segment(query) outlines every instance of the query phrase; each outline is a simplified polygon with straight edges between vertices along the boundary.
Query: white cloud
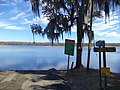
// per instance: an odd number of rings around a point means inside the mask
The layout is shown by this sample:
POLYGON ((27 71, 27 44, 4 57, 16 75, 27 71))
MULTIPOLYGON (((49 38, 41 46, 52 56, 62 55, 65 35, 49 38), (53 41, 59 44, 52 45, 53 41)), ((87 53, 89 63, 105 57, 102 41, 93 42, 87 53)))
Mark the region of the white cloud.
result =
MULTIPOLYGON (((110 16, 109 21, 107 21, 106 25, 105 23, 105 19, 101 18, 103 19, 99 19, 99 18, 94 21, 93 24, 93 28, 92 28, 95 34, 95 35, 105 37, 120 37, 120 35, 117 31, 117 30, 120 26, 119 27, 120 21, 119 20, 119 16, 118 14, 117 16, 118 12, 116 13, 115 11, 114 16, 112 12, 110 12, 110 16)), ((71 30, 72 32, 76 32, 77 29, 76 26, 73 26, 71 30)))
POLYGON ((75 26, 74 25, 71 29, 72 32, 76 32, 77 31, 77 27, 75 26))
POLYGON ((42 15, 41 16, 40 22, 41 21, 44 25, 48 25, 46 24, 50 21, 48 20, 47 19, 47 18, 42 15))
POLYGON ((10 12, 12 14, 17 14, 21 11, 17 8, 15 7, 14 6, 10 12))
POLYGON ((2 6, 7 6, 7 4, 0 4, 0 8, 2 6))
POLYGON ((110 32, 106 35, 109 37, 120 37, 120 34, 116 32, 110 32))
POLYGON ((4 27, 8 25, 9 24, 7 24, 2 21, 0 21, 0 27, 4 27))
POLYGON ((25 30, 25 28, 23 27, 13 25, 6 23, 2 21, 2 23, 0 20, 0 27, 4 29, 11 30, 25 30))
POLYGON ((22 27, 16 26, 12 25, 14 26, 10 25, 8 26, 6 26, 5 29, 12 30, 24 30, 24 28, 22 27))
POLYGON ((45 27, 48 23, 49 22, 46 17, 45 17, 41 15, 40 19, 39 17, 34 18, 31 20, 30 20, 26 18, 23 19, 23 23, 21 24, 33 24, 34 23, 39 24, 43 27, 45 27))
POLYGON ((4 0, 0 0, 0 6, 6 6, 7 4, 4 0))
POLYGON ((34 23, 38 24, 40 21, 36 21, 36 19, 28 20, 30 19, 24 18, 22 24, 30 24, 30 25, 34 23))
POLYGON ((111 11, 109 21, 111 21, 106 23, 108 24, 105 24, 105 20, 99 20, 99 19, 95 21, 95 23, 93 25, 93 30, 96 36, 97 35, 103 37, 113 37, 120 38, 120 33, 117 31, 120 26, 119 27, 120 22, 119 19, 119 15, 115 15, 118 13, 114 13, 114 16, 112 13, 111 11))
MULTIPOLYGON (((109 30, 109 31, 115 29, 117 29, 117 25, 120 23, 119 20, 112 20, 118 18, 118 16, 113 17, 115 18, 111 17, 110 22, 109 21, 106 25, 104 20, 100 21, 102 22, 93 23, 93 31, 98 32, 99 30, 100 33, 104 33, 104 31, 109 30)), ((72 32, 76 32, 77 31, 77 27, 75 26, 74 25, 71 29, 72 32)), ((98 35, 102 36, 99 34, 98 34, 98 35)))
POLYGON ((112 31, 114 32, 110 32, 106 31, 103 32, 99 31, 101 32, 97 31, 99 32, 95 32, 95 36, 96 35, 104 37, 116 37, 120 38, 120 34, 116 32, 112 31))
POLYGON ((0 16, 4 14, 4 12, 2 12, 1 14, 0 12, 0 16))
MULTIPOLYGON (((37 18, 39 17, 35 18, 33 17, 30 4, 31 3, 27 2, 29 3, 25 2, 25 5, 26 6, 21 7, 14 7, 12 8, 14 9, 9 12, 14 14, 14 17, 12 14, 12 17, 8 20, 12 20, 16 21, 17 19, 18 24, 20 21, 21 24, 26 25, 33 24, 34 23, 39 24, 43 27, 45 27, 48 23, 49 22, 46 17, 44 17, 41 13, 40 17, 41 15, 41 18, 37 18), (23 7, 25 7, 23 8, 27 10, 23 10, 22 11, 23 7)), ((18 0, 14 0, 13 3, 18 2, 18 0)), ((23 1, 22 3, 24 4, 23 1)))
POLYGON ((32 23, 30 24, 34 23, 46 25, 48 24, 49 20, 47 20, 47 18, 42 15, 41 15, 40 19, 39 17, 33 18, 33 20, 29 21, 31 20, 25 19, 26 22, 32 23))
POLYGON ((111 17, 110 20, 111 21, 106 23, 106 25, 104 19, 102 22, 96 23, 93 24, 93 30, 95 31, 99 31, 97 30, 102 31, 110 29, 113 29, 117 27, 115 26, 119 23, 120 23, 118 19, 117 21, 118 16, 113 17, 115 18, 111 17), (113 19, 114 19, 114 20, 113 21, 113 19))
MULTIPOLYGON (((17 5, 17 0, 4 0, 4 2, 6 2, 8 4, 13 6, 17 5)), ((18 3, 21 3, 19 2, 23 0, 18 0, 18 3)))
POLYGON ((22 0, 11 0, 14 1, 16 3, 22 3, 24 1, 22 0))
POLYGON ((24 12, 22 12, 18 14, 17 15, 11 18, 11 20, 16 20, 20 18, 24 18, 26 16, 24 12))
POLYGON ((23 24, 32 24, 32 21, 31 21, 26 18, 24 18, 23 21, 22 25, 23 24))

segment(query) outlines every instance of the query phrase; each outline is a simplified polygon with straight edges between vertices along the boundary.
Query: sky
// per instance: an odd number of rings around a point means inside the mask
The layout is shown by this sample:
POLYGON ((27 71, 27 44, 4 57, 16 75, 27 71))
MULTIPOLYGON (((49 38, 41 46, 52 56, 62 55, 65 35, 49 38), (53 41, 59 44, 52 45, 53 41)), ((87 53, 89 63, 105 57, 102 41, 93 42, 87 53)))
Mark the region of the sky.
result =
MULTIPOLYGON (((34 19, 34 14, 32 12, 31 7, 29 2, 24 2, 24 0, 0 0, 0 41, 13 41, 28 42, 32 42, 33 40, 32 34, 31 30, 30 25, 34 23, 39 23, 43 27, 45 27, 46 26, 48 22, 47 18, 46 18, 41 15, 41 18, 36 21, 35 17, 34 19)), ((105 40, 105 42, 110 43, 120 43, 120 8, 118 7, 114 13, 113 15, 113 12, 110 12, 110 17, 106 25, 105 22, 105 18, 97 19, 93 21, 93 30, 95 35, 94 38, 95 41, 100 40, 105 40)), ((62 41, 62 36, 59 40, 60 42, 64 42, 66 38, 76 40, 76 27, 73 27, 72 29, 71 36, 67 34, 64 35, 64 39, 62 41)), ((37 42, 47 42, 49 41, 46 37, 42 38, 41 36, 37 35, 36 34, 35 38, 37 42)), ((87 37, 87 35, 84 40, 84 42, 88 42, 87 37)))

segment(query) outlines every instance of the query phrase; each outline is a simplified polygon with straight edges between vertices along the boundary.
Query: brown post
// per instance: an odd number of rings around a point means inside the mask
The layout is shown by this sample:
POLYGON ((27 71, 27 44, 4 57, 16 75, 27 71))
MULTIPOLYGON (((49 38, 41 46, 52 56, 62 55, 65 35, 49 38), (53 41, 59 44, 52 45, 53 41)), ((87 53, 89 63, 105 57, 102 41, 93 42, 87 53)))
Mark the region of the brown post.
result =
MULTIPOLYGON (((101 77, 101 52, 99 52, 99 76, 100 86, 100 90, 101 90, 102 86, 101 77)), ((100 45, 99 48, 101 48, 100 45)))
MULTIPOLYGON (((103 55, 103 67, 107 68, 106 67, 106 52, 104 50, 103 55)), ((105 90, 107 87, 107 76, 105 74, 104 78, 105 84, 105 90)), ((105 48, 105 46, 102 47, 105 48)))

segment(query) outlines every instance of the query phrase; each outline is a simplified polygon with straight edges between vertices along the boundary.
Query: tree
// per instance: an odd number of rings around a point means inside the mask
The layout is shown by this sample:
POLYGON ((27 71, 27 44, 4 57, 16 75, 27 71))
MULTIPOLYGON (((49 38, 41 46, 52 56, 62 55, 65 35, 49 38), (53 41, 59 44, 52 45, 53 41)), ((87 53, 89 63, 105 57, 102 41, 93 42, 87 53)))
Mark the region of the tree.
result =
POLYGON ((88 34, 89 36, 88 37, 89 41, 88 46, 88 52, 87 65, 87 71, 89 71, 90 57, 91 43, 93 37, 94 39, 92 31, 92 19, 94 16, 95 15, 96 15, 97 12, 97 18, 98 17, 102 16, 100 14, 100 13, 102 10, 103 8, 105 12, 105 23, 108 21, 106 21, 108 16, 109 19, 109 10, 110 4, 111 2, 114 10, 114 6, 117 5, 115 6, 120 5, 120 0, 108 0, 96 1, 95 4, 96 5, 98 5, 98 10, 99 11, 95 12, 93 12, 94 5, 94 1, 96 0, 91 0, 90 3, 91 1, 91 11, 90 24, 90 34, 88 34), (95 13, 96 14, 92 14, 94 13, 95 13))
MULTIPOLYGON (((109 6, 112 1, 113 5, 113 6, 119 4, 120 4, 120 0, 30 0, 31 1, 32 11, 34 12, 35 16, 40 16, 39 7, 40 6, 42 6, 44 16, 48 18, 49 22, 45 30, 44 31, 44 35, 47 35, 48 39, 50 39, 53 44, 54 39, 58 41, 58 38, 61 36, 63 36, 63 32, 70 33, 71 31, 71 27, 75 25, 77 26, 77 52, 76 68, 79 68, 82 64, 81 55, 82 57, 82 43, 84 36, 84 34, 87 30, 89 33, 89 30, 88 29, 84 29, 86 28, 85 26, 92 28, 92 23, 91 25, 87 25, 89 24, 85 22, 85 18, 88 17, 89 17, 90 5, 92 4, 91 2, 93 1, 93 6, 94 8, 92 12, 94 14, 90 16, 92 17, 90 18, 96 17, 100 17, 101 15, 101 11, 105 11, 105 16, 107 21, 107 16, 109 19, 109 6)), ((89 18, 87 18, 87 21, 89 21, 89 18)), ((90 40, 89 43, 91 42, 91 39, 88 40, 90 40)), ((89 29, 91 30, 93 29, 89 29)), ((91 35, 91 31, 90 32, 91 35)), ((91 38, 90 36, 89 38, 91 38)), ((90 55, 89 53, 88 55, 90 55)), ((91 20, 92 22, 92 19, 91 20)), ((90 53, 90 50, 89 51, 90 53)))
POLYGON ((31 24, 33 25, 29 25, 31 26, 31 30, 33 35, 33 42, 35 45, 35 39, 34 35, 38 35, 36 34, 42 35, 42 27, 40 25, 36 24, 31 24))
MULTIPOLYGON (((92 40, 94 36, 94 33, 92 31, 92 24, 93 12, 93 0, 91 0, 90 4, 91 3, 90 7, 91 5, 90 9, 92 10, 90 10, 91 14, 90 19, 90 28, 88 36, 89 41, 88 44, 88 52, 87 65, 87 71, 89 71, 90 60, 90 56, 91 44, 92 40)), ((87 26, 86 25, 86 27, 87 27, 87 26)))

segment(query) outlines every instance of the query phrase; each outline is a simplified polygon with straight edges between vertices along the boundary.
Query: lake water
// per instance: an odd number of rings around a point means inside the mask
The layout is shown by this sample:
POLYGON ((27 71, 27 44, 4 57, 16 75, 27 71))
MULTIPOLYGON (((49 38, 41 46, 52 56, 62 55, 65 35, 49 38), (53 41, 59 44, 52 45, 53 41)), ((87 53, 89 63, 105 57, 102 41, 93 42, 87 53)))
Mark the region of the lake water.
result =
MULTIPOLYGON (((44 70, 52 68, 61 69, 66 69, 67 65, 67 55, 64 54, 64 46, 31 46, 0 46, 0 70, 44 70)), ((117 49, 116 52, 112 52, 107 53, 107 59, 106 57, 107 62, 107 66, 110 67, 112 72, 120 73, 120 47, 115 48, 117 49)), ((91 56, 90 67, 93 68, 97 69, 99 68, 98 64, 98 53, 93 52, 93 47, 91 51, 91 56)), ((87 47, 84 47, 83 50, 82 62, 85 67, 86 67, 87 61, 87 47)), ((71 56, 70 59, 70 65, 72 61, 73 61, 75 66, 75 61, 76 57, 77 56, 71 56)), ((75 50, 75 55, 76 55, 76 51, 75 50)))

